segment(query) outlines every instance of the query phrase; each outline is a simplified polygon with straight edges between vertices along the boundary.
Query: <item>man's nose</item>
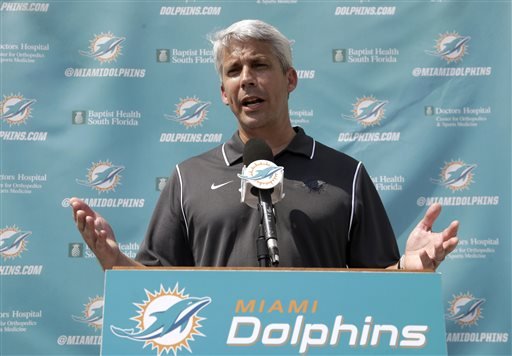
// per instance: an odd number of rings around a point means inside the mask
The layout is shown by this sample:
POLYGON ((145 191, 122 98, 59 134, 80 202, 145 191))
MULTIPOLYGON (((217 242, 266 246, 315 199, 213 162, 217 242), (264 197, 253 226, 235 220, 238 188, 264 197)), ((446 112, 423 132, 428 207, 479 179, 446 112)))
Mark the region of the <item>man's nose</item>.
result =
POLYGON ((254 74, 251 68, 247 66, 244 66, 242 70, 241 77, 241 83, 242 87, 251 86, 255 84, 255 81, 254 74))

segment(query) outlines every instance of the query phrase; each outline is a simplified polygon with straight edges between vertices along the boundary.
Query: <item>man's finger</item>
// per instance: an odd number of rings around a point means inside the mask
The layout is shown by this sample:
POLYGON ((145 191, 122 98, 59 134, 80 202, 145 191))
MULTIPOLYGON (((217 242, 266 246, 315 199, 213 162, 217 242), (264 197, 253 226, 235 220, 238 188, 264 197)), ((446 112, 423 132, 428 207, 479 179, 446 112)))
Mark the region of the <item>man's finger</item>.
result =
POLYGON ((431 230, 434 223, 440 213, 442 208, 440 204, 439 203, 435 203, 429 207, 423 218, 418 225, 420 227, 426 230, 431 230))

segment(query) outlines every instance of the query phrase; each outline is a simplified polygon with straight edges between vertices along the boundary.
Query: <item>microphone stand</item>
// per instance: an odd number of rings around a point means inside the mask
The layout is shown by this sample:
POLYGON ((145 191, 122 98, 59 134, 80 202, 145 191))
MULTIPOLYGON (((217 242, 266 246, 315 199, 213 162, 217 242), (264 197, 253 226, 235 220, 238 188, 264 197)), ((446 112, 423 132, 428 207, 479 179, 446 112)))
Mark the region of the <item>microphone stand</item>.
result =
MULTIPOLYGON (((257 189, 258 196, 259 198, 258 209, 260 216, 259 234, 257 242, 257 247, 268 260, 265 264, 265 267, 277 267, 279 263, 279 251, 277 245, 277 236, 276 231, 274 210, 273 208, 271 196, 271 191, 262 189, 257 189), (264 247, 259 247, 259 243, 263 246, 263 242, 258 241, 264 240, 266 253, 263 253, 263 248, 264 247)), ((260 254, 258 251, 258 258, 260 261, 260 267, 262 263, 260 259, 260 254)))
POLYGON ((270 257, 263 229, 263 225, 260 221, 258 232, 258 237, 256 241, 257 249, 257 258, 259 263, 259 267, 271 267, 270 261, 270 257))

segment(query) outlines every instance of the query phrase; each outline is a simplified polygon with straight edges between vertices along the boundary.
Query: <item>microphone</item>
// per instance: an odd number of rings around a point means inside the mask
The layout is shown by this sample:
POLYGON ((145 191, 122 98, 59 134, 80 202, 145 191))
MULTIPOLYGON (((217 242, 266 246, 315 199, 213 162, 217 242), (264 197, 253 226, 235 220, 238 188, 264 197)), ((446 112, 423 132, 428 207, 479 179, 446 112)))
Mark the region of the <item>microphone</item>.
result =
POLYGON ((250 206, 259 210, 261 219, 262 233, 267 245, 271 263, 275 266, 279 264, 279 251, 277 243, 277 238, 274 209, 273 204, 284 197, 283 186, 284 168, 276 165, 273 161, 273 155, 269 146, 262 139, 251 139, 245 144, 243 156, 244 167, 241 174, 238 175, 241 180, 241 202, 244 202, 250 206))

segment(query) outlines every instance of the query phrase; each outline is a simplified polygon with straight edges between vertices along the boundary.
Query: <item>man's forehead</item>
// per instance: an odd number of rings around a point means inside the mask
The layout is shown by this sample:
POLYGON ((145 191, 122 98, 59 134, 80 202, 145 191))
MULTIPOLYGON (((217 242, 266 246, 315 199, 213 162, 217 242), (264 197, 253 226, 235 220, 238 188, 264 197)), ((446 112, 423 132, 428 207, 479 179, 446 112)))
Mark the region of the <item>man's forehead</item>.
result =
POLYGON ((273 56, 272 46, 267 42, 255 40, 243 41, 238 41, 232 40, 224 50, 224 61, 234 61, 242 57, 248 56, 255 57, 261 56, 262 57, 266 57, 273 56))

